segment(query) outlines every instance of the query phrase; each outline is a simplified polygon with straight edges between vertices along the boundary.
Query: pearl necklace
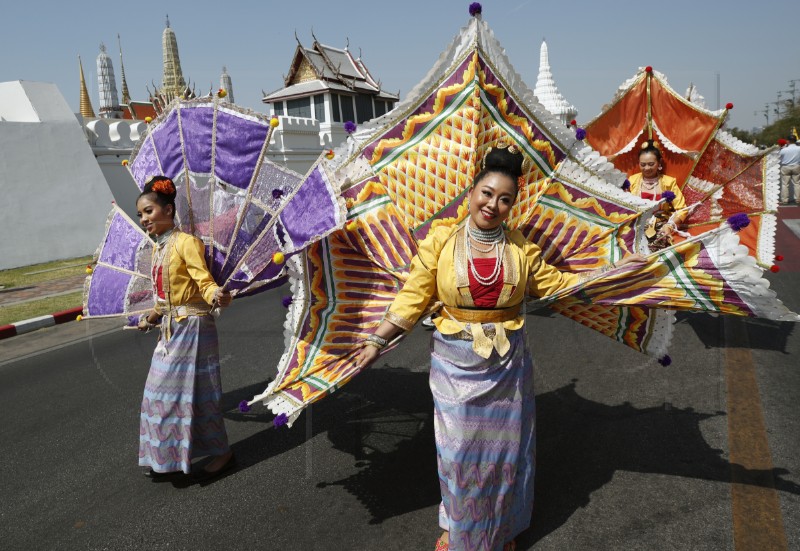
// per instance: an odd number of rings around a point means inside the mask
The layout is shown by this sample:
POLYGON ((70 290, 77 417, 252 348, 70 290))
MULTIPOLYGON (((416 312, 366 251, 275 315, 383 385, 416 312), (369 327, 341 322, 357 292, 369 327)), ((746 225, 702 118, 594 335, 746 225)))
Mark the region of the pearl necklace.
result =
POLYGON ((506 243, 505 235, 501 226, 491 230, 484 230, 467 226, 467 245, 465 248, 465 260, 469 266, 472 274, 476 281, 483 286, 493 286, 499 278, 500 273, 502 269, 502 261, 504 254, 506 243), (476 269, 472 252, 473 249, 482 253, 488 253, 495 249, 495 265, 491 274, 486 277, 481 276, 476 269), (473 244, 472 240, 485 245, 489 245, 487 249, 480 248, 473 244))

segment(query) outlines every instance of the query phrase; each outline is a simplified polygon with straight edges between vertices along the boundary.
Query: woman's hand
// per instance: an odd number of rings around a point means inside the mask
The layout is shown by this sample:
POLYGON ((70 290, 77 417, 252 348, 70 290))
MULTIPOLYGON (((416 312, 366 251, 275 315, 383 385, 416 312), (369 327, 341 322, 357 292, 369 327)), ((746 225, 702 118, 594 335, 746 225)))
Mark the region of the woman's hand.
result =
POLYGON ((673 222, 667 222, 662 226, 658 232, 659 236, 665 236, 669 237, 675 232, 677 228, 673 222))
POLYGON ((376 347, 365 343, 361 343, 361 349, 356 354, 353 361, 358 368, 365 368, 372 364, 378 357, 380 353, 379 349, 376 347))
POLYGON ((643 264, 647 262, 647 257, 641 254, 636 253, 634 254, 630 254, 624 257, 615 263, 617 268, 630 264, 643 264))
POLYGON ((137 327, 140 331, 147 332, 154 328, 156 324, 150 321, 150 315, 144 314, 140 316, 137 327))
POLYGON ((223 307, 227 307, 232 301, 232 296, 230 292, 219 287, 215 292, 214 296, 214 300, 218 306, 223 307))

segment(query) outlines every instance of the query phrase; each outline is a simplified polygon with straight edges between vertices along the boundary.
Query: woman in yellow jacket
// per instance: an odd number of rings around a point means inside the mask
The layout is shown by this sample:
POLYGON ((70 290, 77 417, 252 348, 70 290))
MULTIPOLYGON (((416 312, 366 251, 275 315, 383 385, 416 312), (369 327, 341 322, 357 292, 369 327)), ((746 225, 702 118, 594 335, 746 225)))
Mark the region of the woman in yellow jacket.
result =
POLYGON ((148 181, 137 201, 138 216, 144 229, 156 239, 151 272, 155 305, 152 311, 140 317, 138 328, 147 332, 160 323, 161 330, 145 386, 140 419, 139 466, 148 467, 147 475, 153 477, 181 471, 190 475, 192 458, 211 455, 215 457, 203 470, 193 474, 193 478, 204 479, 216 476, 233 465, 233 455, 230 449, 220 407, 221 389, 217 330, 211 312, 213 305, 226 306, 231 303, 231 295, 216 284, 206 265, 202 240, 176 229, 174 220, 176 190, 172 180, 163 176, 155 176, 148 181))
POLYGON ((663 201, 659 209, 651 219, 645 232, 651 251, 659 250, 672 245, 673 240, 672 236, 687 214, 685 200, 675 178, 663 174, 664 166, 661 152, 652 139, 643 143, 639 155, 639 164, 641 172, 631 175, 628 180, 630 184, 629 191, 633 194, 652 201, 663 201))
MULTIPOLYGON (((379 351, 398 332, 410 330, 432 300, 443 304, 434 322, 430 383, 435 407, 434 424, 441 495, 438 524, 445 532, 437 543, 436 550, 484 549, 494 551, 514 549, 514 538, 529 526, 532 514, 535 461, 535 413, 532 360, 522 330, 526 318, 521 308, 526 292, 541 297, 579 283, 583 276, 561 272, 542 261, 540 247, 526 240, 520 231, 507 231, 503 225, 517 196, 517 181, 522 172, 522 155, 514 145, 492 149, 485 157, 482 170, 476 175, 469 193, 469 216, 461 226, 435 228, 420 245, 411 265, 411 274, 375 333, 367 336, 355 363, 366 367, 376 359, 379 351)), ((618 264, 644 260, 640 255, 629 255, 618 264)))

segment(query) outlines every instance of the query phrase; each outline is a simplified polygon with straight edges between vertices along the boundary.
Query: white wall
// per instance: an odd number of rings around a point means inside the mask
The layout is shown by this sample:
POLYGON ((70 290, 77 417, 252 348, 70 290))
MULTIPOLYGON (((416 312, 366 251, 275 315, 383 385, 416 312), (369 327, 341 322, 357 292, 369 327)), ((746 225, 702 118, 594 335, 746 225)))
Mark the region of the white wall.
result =
POLYGON ((89 143, 116 203, 121 208, 135 221, 137 220, 135 203, 139 194, 139 190, 127 168, 121 164, 124 159, 129 159, 134 146, 141 136, 145 133, 147 126, 146 122, 133 120, 97 119, 89 122, 84 126, 89 143))
POLYGON ((0 269, 10 268, 94 253, 102 238, 106 219, 111 207, 112 195, 84 134, 81 125, 54 84, 24 81, 0 82, 0 195, 3 214, 0 219, 0 269))
POLYGON ((273 133, 272 140, 267 151, 267 156, 271 161, 285 166, 301 174, 305 174, 323 151, 334 148, 345 139, 347 135, 342 128, 342 123, 321 123, 315 119, 301 117, 279 116, 280 123, 273 133))

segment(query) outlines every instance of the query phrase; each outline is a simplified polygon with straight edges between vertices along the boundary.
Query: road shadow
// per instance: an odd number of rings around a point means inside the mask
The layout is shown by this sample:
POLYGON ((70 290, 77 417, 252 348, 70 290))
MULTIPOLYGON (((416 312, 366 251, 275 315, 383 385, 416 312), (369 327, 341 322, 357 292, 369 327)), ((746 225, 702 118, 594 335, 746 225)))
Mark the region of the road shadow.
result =
MULTIPOLYGON (((726 412, 705 413, 663 405, 639 409, 628 403, 608 405, 586 399, 577 393, 575 382, 537 396, 537 464, 535 506, 532 527, 518 538, 521 546, 532 545, 563 525, 577 510, 589 504, 592 494, 612 480, 617 471, 661 474, 729 483, 734 469, 740 482, 800 495, 800 485, 782 478, 789 472, 780 468, 759 472, 728 463, 721 450, 710 447, 703 437, 701 423, 726 412)), ((226 418, 267 424, 269 428, 233 445, 241 469, 280 454, 323 432, 336 449, 351 455, 358 472, 345 478, 321 482, 319 488, 339 486, 358 499, 371 516, 370 524, 438 504, 440 500, 433 429, 433 405, 428 384, 428 374, 389 366, 368 369, 340 391, 314 405, 310 425, 302 415, 292 429, 271 429, 272 414, 227 412, 226 418)), ((239 389, 225 396, 223 403, 228 408, 262 390, 264 385, 239 389)))
POLYGON ((702 413, 690 408, 681 409, 665 405, 647 408, 637 408, 628 403, 608 405, 588 400, 577 394, 575 380, 570 384, 537 397, 537 464, 534 512, 531 528, 517 539, 524 546, 534 544, 561 526, 579 509, 589 504, 592 493, 611 481, 617 471, 667 475, 728 483, 735 469, 739 483, 774 488, 800 496, 800 486, 781 477, 789 472, 778 468, 767 471, 750 470, 738 465, 731 465, 723 456, 722 450, 709 447, 701 431, 701 423, 705 420, 726 414, 722 412, 702 413))
POLYGON ((726 341, 724 328, 725 316, 713 316, 708 314, 677 312, 676 317, 676 324, 681 323, 689 325, 707 349, 716 348, 739 347, 745 346, 752 349, 776 351, 786 354, 789 339, 795 329, 796 322, 781 322, 764 319, 736 318, 737 321, 741 321, 745 327, 748 343, 734 343, 726 341))

